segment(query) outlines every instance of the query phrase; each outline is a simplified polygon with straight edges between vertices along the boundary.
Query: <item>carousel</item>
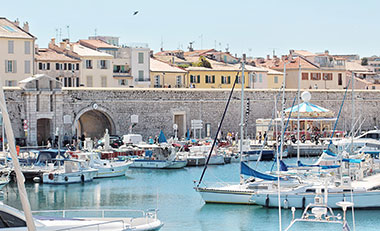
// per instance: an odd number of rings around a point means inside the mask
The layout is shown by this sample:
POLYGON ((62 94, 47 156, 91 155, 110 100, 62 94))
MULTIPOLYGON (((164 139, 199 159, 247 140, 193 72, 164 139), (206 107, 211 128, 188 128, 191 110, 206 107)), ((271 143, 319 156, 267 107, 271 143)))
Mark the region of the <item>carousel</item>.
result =
MULTIPOLYGON (((285 109, 285 122, 289 117, 290 112, 291 114, 287 130, 286 135, 297 135, 298 116, 299 117, 300 135, 304 140, 313 140, 313 137, 326 138, 330 137, 333 131, 334 124, 337 118, 334 116, 334 112, 330 110, 314 104, 310 103, 311 95, 308 91, 302 93, 301 98, 303 102, 301 104, 285 109)), ((340 131, 336 132, 336 136, 340 137, 343 133, 340 131)), ((275 121, 280 121, 278 117, 275 121)))

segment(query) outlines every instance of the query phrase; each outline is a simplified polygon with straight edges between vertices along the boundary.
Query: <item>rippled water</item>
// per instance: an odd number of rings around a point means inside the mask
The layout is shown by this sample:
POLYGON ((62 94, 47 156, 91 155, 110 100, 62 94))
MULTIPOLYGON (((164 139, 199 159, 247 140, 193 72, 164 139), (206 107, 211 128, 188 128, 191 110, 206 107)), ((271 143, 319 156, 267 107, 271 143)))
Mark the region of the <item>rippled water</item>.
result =
MULTIPOLYGON (((257 206, 235 205, 205 204, 198 193, 193 190, 193 180, 198 180, 202 171, 201 166, 176 170, 156 170, 134 169, 129 170, 126 177, 102 179, 97 179, 92 182, 83 184, 62 185, 26 184, 27 189, 32 209, 37 210, 94 208, 123 209, 140 209, 159 208, 159 217, 165 224, 162 230, 267 230, 278 230, 278 210, 264 208, 257 206)), ((221 180, 228 182, 238 182, 239 164, 230 164, 223 166, 210 166, 207 170, 205 177, 205 182, 214 182, 221 180)), ((380 210, 355 210, 356 230, 378 230, 380 210)), ((4 202, 21 209, 21 205, 17 192, 16 184, 9 184, 4 189, 4 202)), ((305 229, 312 230, 341 230, 340 226, 304 224, 296 226, 294 230, 301 230, 305 229)), ((282 217, 283 230, 291 222, 291 210, 282 210, 282 217)), ((269 169, 273 163, 264 161, 260 166, 261 169, 269 169)), ((294 162, 294 158, 285 162, 294 162)), ((351 219, 351 212, 348 218, 351 219)), ((353 227, 350 221, 351 230, 353 227)), ((300 209, 297 214, 301 213, 300 209)))

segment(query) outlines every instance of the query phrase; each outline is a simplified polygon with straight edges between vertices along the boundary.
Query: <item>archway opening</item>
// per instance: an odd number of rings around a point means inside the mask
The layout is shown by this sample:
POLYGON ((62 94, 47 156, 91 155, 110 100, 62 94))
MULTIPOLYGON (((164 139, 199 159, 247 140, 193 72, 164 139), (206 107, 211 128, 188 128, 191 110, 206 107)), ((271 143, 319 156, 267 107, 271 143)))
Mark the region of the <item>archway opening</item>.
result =
POLYGON ((106 128, 107 129, 109 134, 112 134, 116 131, 113 131, 112 122, 108 115, 98 110, 90 110, 81 115, 79 119, 78 120, 77 133, 79 136, 83 134, 86 136, 84 137, 89 137, 92 139, 98 139, 104 136, 106 128))
POLYGON ((52 138, 51 137, 51 119, 43 118, 37 120, 37 143, 39 146, 43 146, 47 144, 48 139, 52 138))

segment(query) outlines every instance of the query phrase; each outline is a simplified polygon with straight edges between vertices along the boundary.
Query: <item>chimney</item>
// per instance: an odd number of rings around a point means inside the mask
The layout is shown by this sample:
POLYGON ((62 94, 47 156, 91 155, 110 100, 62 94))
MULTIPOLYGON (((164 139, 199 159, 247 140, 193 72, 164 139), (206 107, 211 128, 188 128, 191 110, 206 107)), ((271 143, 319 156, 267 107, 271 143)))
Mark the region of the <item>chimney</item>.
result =
POLYGON ((71 43, 69 44, 70 46, 70 51, 73 52, 73 46, 75 46, 71 43))
POLYGON ((38 54, 39 53, 39 49, 38 44, 35 44, 35 54, 38 54))
POLYGON ((270 60, 270 55, 267 55, 267 60, 270 60))
POLYGON ((277 59, 277 55, 275 55, 274 54, 273 59, 277 59))
POLYGON ((324 55, 329 55, 329 51, 327 50, 326 49, 324 53, 326 54, 324 55))
POLYGON ((25 22, 23 25, 23 30, 27 32, 29 32, 29 26, 28 22, 25 22))
POLYGON ((14 25, 19 26, 19 19, 18 18, 14 21, 14 25))
POLYGON ((286 55, 282 55, 281 58, 284 62, 287 58, 287 56, 286 55))
POLYGON ((66 43, 64 42, 60 42, 60 48, 62 49, 66 49, 66 43))

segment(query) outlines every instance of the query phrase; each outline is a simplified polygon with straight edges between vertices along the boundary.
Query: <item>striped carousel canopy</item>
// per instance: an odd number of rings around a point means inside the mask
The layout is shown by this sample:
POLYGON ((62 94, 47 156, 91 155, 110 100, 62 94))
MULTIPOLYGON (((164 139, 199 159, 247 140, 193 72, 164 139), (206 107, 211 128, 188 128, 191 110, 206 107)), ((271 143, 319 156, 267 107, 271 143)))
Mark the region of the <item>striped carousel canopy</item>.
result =
POLYGON ((299 110, 300 116, 315 117, 334 117, 333 112, 327 109, 313 104, 309 102, 304 102, 300 104, 289 108, 285 109, 285 113, 288 114, 291 112, 292 112, 292 117, 297 116, 298 108, 299 110))

